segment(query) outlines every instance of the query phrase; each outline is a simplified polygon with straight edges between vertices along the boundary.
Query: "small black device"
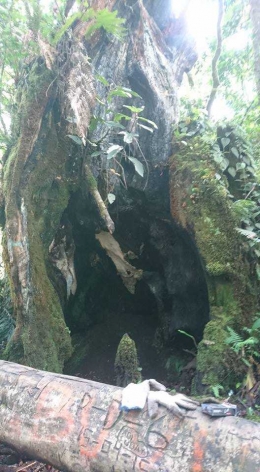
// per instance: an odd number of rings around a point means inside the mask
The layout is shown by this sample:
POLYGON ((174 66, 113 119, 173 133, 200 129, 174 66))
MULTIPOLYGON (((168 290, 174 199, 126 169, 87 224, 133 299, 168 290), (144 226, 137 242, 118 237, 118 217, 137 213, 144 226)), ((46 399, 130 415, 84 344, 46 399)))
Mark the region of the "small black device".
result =
POLYGON ((212 417, 236 416, 238 412, 237 407, 238 406, 228 403, 217 404, 211 403, 203 403, 202 405, 201 403, 202 412, 212 417))

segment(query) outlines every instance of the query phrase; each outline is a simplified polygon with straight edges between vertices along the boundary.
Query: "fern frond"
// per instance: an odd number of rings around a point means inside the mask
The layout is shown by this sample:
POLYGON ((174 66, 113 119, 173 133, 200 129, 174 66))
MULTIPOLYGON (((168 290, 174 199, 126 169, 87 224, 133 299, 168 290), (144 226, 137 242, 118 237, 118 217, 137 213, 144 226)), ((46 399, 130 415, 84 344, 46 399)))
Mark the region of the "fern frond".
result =
POLYGON ((237 228, 235 228, 238 233, 248 238, 249 239, 254 240, 256 242, 260 242, 260 240, 255 232, 251 231, 236 227, 237 228))
POLYGON ((213 394, 216 398, 219 398, 220 394, 220 391, 224 389, 224 387, 222 385, 218 384, 214 385, 211 386, 211 387, 213 394))
POLYGON ((227 328, 230 336, 226 338, 225 342, 228 344, 235 345, 242 343, 242 345, 244 341, 242 337, 235 331, 232 328, 228 327, 227 328))
POLYGON ((258 344, 259 342, 259 340, 255 337, 252 336, 243 341, 243 346, 253 346, 258 344))

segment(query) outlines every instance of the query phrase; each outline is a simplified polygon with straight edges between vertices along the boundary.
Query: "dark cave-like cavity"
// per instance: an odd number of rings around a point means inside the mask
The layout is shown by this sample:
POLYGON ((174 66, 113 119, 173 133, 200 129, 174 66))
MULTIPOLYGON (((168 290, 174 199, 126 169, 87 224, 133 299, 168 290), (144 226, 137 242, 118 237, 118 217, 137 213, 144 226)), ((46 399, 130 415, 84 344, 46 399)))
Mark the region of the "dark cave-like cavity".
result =
POLYGON ((85 356, 78 368, 80 374, 91 379, 107 383, 115 383, 114 362, 118 345, 125 332, 135 341, 144 379, 152 377, 166 381, 169 376, 170 360, 175 356, 184 358, 183 365, 191 360, 183 350, 192 350, 194 346, 190 338, 180 334, 178 330, 186 331, 198 340, 202 337, 204 327, 209 318, 209 307, 207 287, 204 271, 197 249, 190 235, 174 223, 161 194, 161 201, 159 205, 153 192, 153 200, 143 192, 128 188, 126 193, 118 198, 111 213, 116 225, 114 236, 118 242, 127 260, 135 267, 143 270, 143 278, 137 282, 134 295, 128 292, 116 270, 115 266, 95 238, 95 233, 100 230, 96 210, 89 201, 81 192, 74 194, 66 212, 72 226, 75 246, 75 267, 77 279, 77 292, 70 298, 65 311, 66 321, 74 337, 83 339, 85 344, 85 356))

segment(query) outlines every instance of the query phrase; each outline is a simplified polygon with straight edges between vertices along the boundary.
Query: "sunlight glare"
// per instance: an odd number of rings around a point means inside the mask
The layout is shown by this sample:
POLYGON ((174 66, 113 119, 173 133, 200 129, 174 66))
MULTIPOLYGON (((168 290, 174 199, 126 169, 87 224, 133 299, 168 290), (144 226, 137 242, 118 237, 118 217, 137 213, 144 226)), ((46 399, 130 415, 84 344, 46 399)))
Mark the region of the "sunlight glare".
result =
MULTIPOLYGON (((213 0, 191 0, 187 8, 187 12, 186 17, 187 19, 188 29, 190 33, 194 38, 196 42, 198 51, 200 53, 204 51, 207 47, 207 38, 211 38, 216 36, 216 27, 218 12, 218 3, 213 0)), ((187 3, 187 0, 172 0, 172 10, 175 16, 179 17, 185 7, 187 3)))
POLYGON ((225 120, 225 119, 229 121, 233 119, 235 114, 235 111, 228 105, 226 101, 223 97, 219 97, 217 96, 214 101, 212 106, 211 115, 213 121, 217 122, 221 120, 225 120))

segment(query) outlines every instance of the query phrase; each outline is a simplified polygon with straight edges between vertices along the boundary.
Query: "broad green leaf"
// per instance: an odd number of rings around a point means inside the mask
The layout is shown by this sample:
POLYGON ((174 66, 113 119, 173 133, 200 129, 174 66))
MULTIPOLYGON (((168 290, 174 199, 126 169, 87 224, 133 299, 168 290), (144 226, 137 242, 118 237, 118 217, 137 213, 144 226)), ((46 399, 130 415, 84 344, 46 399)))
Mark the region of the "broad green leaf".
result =
POLYGON ((252 164, 251 163, 251 159, 247 156, 243 156, 243 158, 242 158, 244 162, 248 165, 252 164))
POLYGON ((116 113, 114 117, 114 122, 118 122, 122 120, 120 119, 126 119, 124 120, 130 121, 131 119, 131 117, 127 115, 120 113, 116 113))
POLYGON ((124 135, 124 142, 128 143, 128 144, 132 143, 134 138, 139 136, 137 135, 139 134, 134 133, 130 133, 126 131, 122 131, 117 134, 120 134, 124 135))
POLYGON ((138 126, 149 131, 149 132, 153 133, 154 130, 151 128, 146 126, 139 123, 137 123, 138 126))
POLYGON ((230 143, 230 139, 226 137, 227 138, 221 138, 221 142, 223 146, 223 148, 228 147, 226 146, 230 143))
POLYGON ((96 79, 104 85, 107 86, 109 86, 109 82, 101 75, 97 74, 96 77, 96 79))
POLYGON ((117 155, 123 148, 122 146, 116 145, 111 145, 107 151, 107 159, 111 159, 117 155))
POLYGON ((158 129, 158 126, 152 121, 143 117, 140 117, 139 115, 138 120, 141 120, 146 122, 150 124, 156 129, 158 129))
POLYGON ((108 127, 115 128, 125 129, 125 125, 124 127, 121 123, 112 121, 105 121, 105 123, 108 127))
POLYGON ((239 152, 237 148, 236 147, 232 147, 231 150, 231 151, 233 154, 234 155, 238 158, 239 156, 239 152))
POLYGON ((226 158, 224 158, 222 162, 223 166, 222 167, 223 170, 226 170, 229 165, 229 160, 226 158))
POLYGON ((76 144, 81 145, 83 144, 82 140, 79 136, 75 135, 69 135, 71 134, 67 135, 69 138, 73 140, 76 144))
POLYGON ((213 158, 215 162, 220 164, 221 163, 222 163, 224 159, 222 154, 218 153, 217 155, 217 153, 213 155, 213 158))
POLYGON ((137 173, 142 177, 144 176, 144 167, 142 163, 137 159, 133 157, 129 157, 128 155, 128 158, 133 164, 137 173))
POLYGON ((96 157, 101 155, 101 151, 96 151, 92 153, 91 156, 92 157, 96 157))
POLYGON ((111 204, 115 201, 116 197, 113 193, 108 193, 107 198, 109 203, 111 204))
POLYGON ((126 87, 122 87, 122 89, 128 92, 130 92, 133 97, 136 97, 141 98, 141 96, 136 92, 131 89, 126 87))
POLYGON ((228 171, 229 174, 233 177, 237 176, 236 175, 236 169, 233 167, 228 167, 227 171, 228 171))
POLYGON ((236 169, 237 171, 245 169, 246 165, 244 162, 240 162, 236 164, 236 169))
POLYGON ((125 105, 122 106, 128 109, 133 113, 139 113, 143 111, 144 110, 144 106, 138 108, 138 107, 131 106, 125 105))
POLYGON ((123 97, 127 98, 131 98, 132 97, 131 93, 126 91, 121 88, 120 89, 112 90, 108 95, 108 101, 112 101, 110 100, 115 96, 123 97))
POLYGON ((257 329, 260 329, 260 318, 259 318, 253 323, 252 328, 253 331, 257 329))

